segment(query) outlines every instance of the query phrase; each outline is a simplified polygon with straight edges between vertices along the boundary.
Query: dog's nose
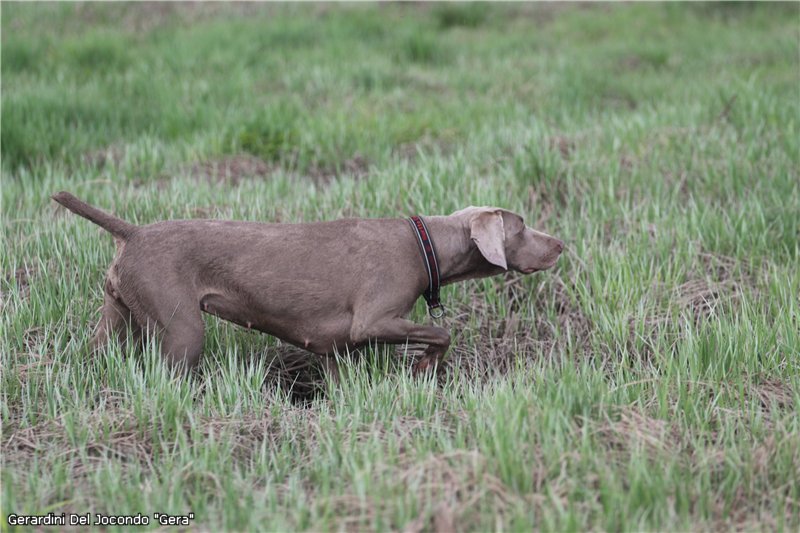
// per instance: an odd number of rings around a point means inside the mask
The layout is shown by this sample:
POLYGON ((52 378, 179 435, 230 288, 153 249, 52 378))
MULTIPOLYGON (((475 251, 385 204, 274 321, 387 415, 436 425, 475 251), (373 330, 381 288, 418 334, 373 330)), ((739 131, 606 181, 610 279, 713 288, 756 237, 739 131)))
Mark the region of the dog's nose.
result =
POLYGON ((555 242, 554 243, 555 247, 560 254, 562 252, 564 247, 564 243, 563 241, 558 239, 554 239, 555 242))

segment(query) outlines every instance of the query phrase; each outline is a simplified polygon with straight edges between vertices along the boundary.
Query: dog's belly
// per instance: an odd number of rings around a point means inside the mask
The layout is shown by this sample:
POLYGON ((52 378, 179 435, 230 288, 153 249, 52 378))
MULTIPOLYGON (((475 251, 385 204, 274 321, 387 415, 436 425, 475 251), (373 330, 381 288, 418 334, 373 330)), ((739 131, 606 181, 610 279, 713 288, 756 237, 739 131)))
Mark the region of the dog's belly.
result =
POLYGON ((219 292, 208 292, 200 298, 201 310, 224 320, 271 335, 297 346, 319 354, 331 353, 335 350, 344 350, 350 343, 350 331, 352 324, 352 314, 346 311, 332 315, 327 310, 324 317, 315 309, 309 309, 306 314, 300 315, 284 310, 277 310, 262 302, 252 302, 248 305, 243 305, 240 295, 235 296, 219 292))

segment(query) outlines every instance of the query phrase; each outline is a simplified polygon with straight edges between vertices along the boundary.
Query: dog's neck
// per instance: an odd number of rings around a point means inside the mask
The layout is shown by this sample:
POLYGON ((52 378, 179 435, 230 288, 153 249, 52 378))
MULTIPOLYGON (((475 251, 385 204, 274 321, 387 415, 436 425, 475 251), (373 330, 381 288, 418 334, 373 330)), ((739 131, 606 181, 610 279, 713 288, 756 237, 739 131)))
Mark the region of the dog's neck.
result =
POLYGON ((504 273, 503 269, 488 262, 479 251, 477 246, 470 237, 470 227, 460 224, 454 224, 449 216, 424 216, 424 220, 429 229, 436 250, 439 263, 441 285, 446 285, 464 280, 488 277, 504 273))

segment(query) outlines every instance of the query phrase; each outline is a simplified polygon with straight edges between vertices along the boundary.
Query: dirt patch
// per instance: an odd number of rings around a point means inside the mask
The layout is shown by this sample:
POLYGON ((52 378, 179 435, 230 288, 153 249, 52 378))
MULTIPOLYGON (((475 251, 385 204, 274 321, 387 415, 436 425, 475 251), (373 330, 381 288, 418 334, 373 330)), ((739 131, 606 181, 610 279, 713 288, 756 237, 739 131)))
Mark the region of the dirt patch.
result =
MULTIPOLYGON (((567 180, 567 168, 581 143, 581 136, 569 138, 564 136, 556 136, 547 140, 547 148, 543 154, 539 152, 540 148, 530 147, 532 155, 519 153, 511 156, 524 158, 522 164, 521 176, 529 183, 527 203, 526 208, 533 211, 541 211, 549 213, 554 209, 560 209, 564 207, 577 197, 582 197, 590 192, 586 190, 585 185, 574 181, 570 184, 567 180), (558 159, 554 160, 551 155, 545 152, 558 152, 558 159)), ((546 219, 546 216, 540 216, 540 220, 546 219)))
POLYGON ((570 349, 585 353, 590 352, 590 337, 594 325, 568 293, 566 285, 561 278, 555 278, 553 284, 540 285, 537 294, 531 294, 524 284, 521 276, 508 273, 503 288, 506 310, 504 318, 497 318, 498 313, 487 303, 486 299, 476 295, 469 303, 452 308, 448 313, 450 317, 445 326, 454 332, 461 331, 461 338, 468 338, 472 343, 457 342, 451 347, 446 365, 459 367, 475 375, 488 377, 505 374, 517 368, 520 358, 531 360, 545 356, 550 352, 570 349), (535 309, 532 315, 527 308, 527 301, 535 300, 535 309), (555 321, 550 317, 555 311, 555 321))
MULTIPOLYGON (((774 513, 763 513, 758 510, 775 509, 775 501, 783 501, 783 524, 791 524, 797 520, 800 504, 791 497, 791 483, 775 487, 771 480, 771 472, 774 468, 774 458, 779 447, 775 435, 770 434, 749 449, 749 480, 747 485, 740 485, 736 490, 731 503, 718 499, 713 501, 711 509, 714 529, 721 531, 726 530, 735 531, 780 530, 779 521, 780 508, 774 513), (761 490, 757 487, 762 487, 768 490, 761 490)), ((726 479, 725 466, 731 459, 722 448, 710 455, 711 459, 702 465, 703 468, 710 468, 716 483, 723 484, 726 479)), ((800 440, 794 435, 789 437, 794 443, 794 449, 800 450, 800 440)))
POLYGON ((488 377, 505 374, 513 367, 517 352, 529 349, 543 349, 535 335, 535 329, 529 319, 520 320, 519 314, 513 309, 509 309, 505 318, 496 319, 496 310, 490 307, 484 298, 473 296, 469 303, 457 305, 448 310, 449 319, 444 327, 452 332, 461 332, 461 341, 455 339, 451 346, 445 363, 446 367, 457 367, 473 375, 488 377))
POLYGON ((193 164, 184 172, 191 176, 200 179, 233 185, 238 185, 243 179, 264 177, 272 173, 275 167, 261 159, 247 154, 239 154, 218 159, 208 160, 193 164))
POLYGON ((527 24, 532 21, 539 25, 549 24, 554 21, 567 12, 579 10, 584 11, 593 10, 596 12, 607 12, 616 7, 611 4, 607 4, 591 2, 581 2, 565 1, 563 2, 523 2, 510 4, 514 6, 508 10, 508 16, 511 21, 516 21, 523 22, 527 24))
POLYGON ((618 61, 618 69, 623 71, 628 70, 632 71, 640 69, 644 66, 644 62, 641 57, 635 54, 631 54, 623 57, 618 61))
POLYGON ((739 293, 739 284, 734 280, 726 280, 719 282, 704 280, 691 280, 681 285, 675 290, 676 300, 681 309, 688 311, 694 317, 696 322, 706 319, 715 312, 720 302, 737 297, 739 293))
MULTIPOLYGON (((581 308, 576 300, 574 302, 567 292, 567 286, 559 276, 555 281, 556 285, 554 294, 555 308, 557 313, 558 323, 562 330, 572 334, 577 340, 579 345, 584 353, 588 352, 590 348, 589 343, 593 325, 591 321, 581 308)), ((539 320, 540 327, 550 325, 544 319, 539 320)), ((540 309, 536 315, 540 316, 544 315, 544 309, 540 309)), ((550 330, 550 337, 555 339, 555 330, 550 330)), ((544 336, 545 332, 540 330, 540 334, 544 336)))
MULTIPOLYGON (((41 355, 30 353, 29 362, 26 364, 16 364, 14 368, 17 373, 21 381, 29 378, 30 374, 46 371, 46 369, 54 364, 53 359, 46 355, 41 355)), ((28 341, 26 332, 26 346, 28 341)))
POLYGON ((531 225, 535 228, 541 228, 545 226, 555 210, 555 206, 550 195, 546 193, 540 193, 537 189, 532 186, 528 186, 527 202, 526 211, 531 212, 540 212, 536 221, 531 221, 531 225))
MULTIPOLYGON (((4 288, 15 288, 19 299, 26 300, 30 297, 30 290, 33 279, 37 276, 39 271, 37 266, 26 264, 5 276, 4 288)), ((8 300, 10 299, 10 294, 11 290, 2 290, 0 293, 0 310, 4 309, 8 300)))
POLYGON ((88 151, 81 155, 81 162, 86 165, 98 169, 102 169, 107 167, 112 168, 119 168, 126 154, 125 148, 120 145, 111 145, 107 147, 88 151))
POLYGON ((217 17, 249 17, 268 11, 271 7, 248 2, 155 2, 123 2, 113 7, 89 2, 75 4, 74 11, 78 20, 87 26, 103 25, 113 21, 112 26, 136 33, 146 33, 172 23, 189 26, 217 17))
MULTIPOLYGON (((462 530, 461 521, 466 519, 481 501, 491 500, 493 506, 497 505, 505 507, 511 504, 525 504, 524 500, 503 484, 502 480, 487 472, 487 460, 476 450, 459 450, 445 453, 432 454, 426 458, 420 459, 413 452, 402 456, 398 464, 389 465, 379 464, 373 467, 373 476, 378 484, 385 484, 385 480, 389 479, 409 493, 425 494, 425 501, 433 502, 431 511, 423 510, 417 518, 405 525, 404 531, 410 533, 429 531, 445 532, 462 530)), ((391 523, 388 503, 380 499, 353 493, 349 493, 331 498, 331 504, 341 511, 337 529, 361 529, 366 524, 376 523, 376 517, 382 517, 384 523, 391 523)))
MULTIPOLYGON (((197 179, 226 184, 234 186, 239 185, 244 179, 264 178, 269 176, 281 168, 278 163, 271 163, 249 154, 244 153, 217 159, 212 159, 196 163, 184 169, 181 173, 197 179)), ((304 176, 296 176, 307 178, 319 185, 325 185, 342 176, 350 176, 357 179, 362 178, 368 174, 370 166, 369 160, 362 156, 357 154, 342 162, 338 167, 334 167, 315 162, 310 165, 304 176)))
POLYGON ((694 317, 695 323, 700 323, 715 314, 721 305, 740 298, 745 287, 752 287, 756 284, 750 276, 737 276, 738 260, 720 254, 701 252, 699 256, 700 260, 700 268, 695 273, 693 278, 679 286, 674 291, 673 300, 682 311, 688 312, 694 317))
POLYGON ((356 179, 364 178, 369 172, 370 166, 369 161, 363 156, 356 154, 343 162, 339 168, 319 164, 315 162, 309 168, 307 174, 316 185, 325 185, 342 176, 349 176, 356 179))
POLYGON ((680 317, 687 319, 696 327, 701 327, 717 316, 742 297, 745 290, 755 291, 756 283, 754 276, 742 272, 741 264, 735 259, 719 254, 702 252, 698 254, 699 263, 687 276, 688 280, 678 286, 666 285, 657 288, 650 309, 646 311, 644 317, 638 314, 629 318, 627 348, 629 352, 647 360, 653 355, 655 346, 659 345, 664 335, 668 335, 675 343, 686 334, 686 330, 680 317))
MULTIPOLYGON (((207 442, 223 442, 233 465, 249 465, 264 446, 282 452, 290 445, 296 464, 312 463, 320 454, 320 422, 318 412, 309 409, 283 408, 280 413, 268 412, 232 418, 196 415, 177 427, 161 426, 156 417, 144 424, 131 407, 113 407, 89 412, 80 420, 88 441, 76 447, 68 425, 61 417, 25 427, 20 417, 14 416, 5 424, 0 446, 6 467, 21 473, 34 455, 44 464, 56 457, 67 464, 75 489, 91 484, 91 477, 111 461, 124 473, 131 468, 147 474, 161 458, 179 453, 181 448, 207 442)), ((441 529, 455 521, 456 514, 469 507, 470 500, 485 494, 484 459, 476 452, 470 451, 433 455, 421 461, 413 444, 419 436, 441 428, 441 421, 430 421, 404 416, 385 424, 379 423, 361 426, 345 432, 341 446, 348 450, 358 442, 376 439, 400 451, 400 463, 374 465, 375 484, 391 479, 409 489, 430 491, 436 498, 448 502, 448 506, 439 508, 434 516, 420 515, 419 522, 436 524, 441 529)), ((333 497, 341 525, 362 524, 377 512, 386 518, 392 507, 379 500, 369 501, 353 492, 333 497)), ((184 481, 193 486, 208 484, 207 491, 214 492, 220 489, 215 477, 188 468, 184 481)), ((312 485, 306 489, 309 503, 317 498, 312 485)), ((490 492, 504 490, 500 481, 494 481, 490 492)))
MULTIPOLYGON (((702 252, 698 254, 700 260, 699 268, 695 268, 689 275, 689 280, 673 288, 663 288, 669 292, 670 307, 691 318, 695 325, 700 325, 715 316, 722 307, 740 299, 746 287, 750 291, 756 290, 756 281, 752 275, 742 274, 740 264, 736 259, 719 254, 702 252)), ((675 321, 672 314, 667 308, 651 312, 645 319, 646 324, 651 331, 668 326, 675 321)), ((635 329, 636 318, 633 317, 630 324, 631 332, 635 329)))
POLYGON ((282 345, 274 354, 270 363, 267 381, 276 383, 281 391, 289 396, 296 405, 306 406, 315 399, 324 396, 326 388, 324 371, 319 357, 298 348, 288 345, 282 345))
POLYGON ((367 174, 369 170, 369 161, 364 157, 358 154, 345 161, 344 165, 344 173, 359 177, 367 174))
POLYGON ((595 436, 611 451, 612 455, 624 462, 628 460, 633 451, 643 451, 652 459, 667 454, 674 454, 683 447, 680 433, 666 421, 650 417, 636 408, 625 406, 619 406, 611 409, 605 420, 595 424, 594 431, 595 436))
POLYGON ((444 139, 436 138, 424 138, 417 141, 400 143, 392 149, 393 154, 400 159, 413 162, 429 155, 437 155, 446 156, 453 153, 454 147, 452 143, 444 139))
MULTIPOLYGON (((623 466, 630 463, 633 455, 642 454, 655 464, 662 460, 671 461, 678 460, 693 471, 708 473, 712 478, 712 486, 723 485, 730 476, 731 463, 745 461, 748 465, 748 484, 738 487, 732 503, 720 498, 711 500, 711 520, 719 530, 748 531, 762 527, 765 523, 759 510, 770 509, 775 498, 787 498, 786 523, 791 523, 792 508, 797 506, 789 498, 790 486, 775 487, 771 485, 771 470, 778 445, 775 434, 768 434, 763 439, 753 443, 743 458, 738 456, 740 452, 727 448, 716 440, 721 437, 712 431, 705 445, 690 434, 681 432, 681 428, 675 423, 649 416, 640 409, 628 406, 613 406, 604 420, 592 421, 581 419, 581 423, 588 425, 594 438, 609 451, 604 460, 617 462, 623 466), (771 489, 760 491, 759 486, 771 489)), ((776 524, 775 517, 771 517, 769 524, 776 524)))
POLYGON ((794 407, 794 392, 791 386, 786 382, 773 378, 769 378, 750 385, 749 394, 752 397, 758 398, 763 409, 769 410, 775 407, 784 410, 792 410, 794 407))
POLYGON ((549 139, 548 144, 551 150, 557 149, 561 156, 565 161, 569 161, 573 153, 577 146, 575 141, 565 136, 557 136, 549 139))
MULTIPOLYGON (((70 433, 60 418, 22 428, 17 420, 12 420, 4 427, 2 446, 3 455, 7 465, 26 465, 32 454, 44 454, 50 450, 57 450, 74 457, 72 475, 79 478, 90 475, 102 464, 110 459, 125 464, 135 464, 146 470, 151 466, 155 454, 174 451, 155 448, 174 445, 175 439, 163 438, 175 429, 142 425, 131 409, 114 408, 109 410, 92 412, 81 422, 86 428, 103 428, 92 432, 96 437, 89 440, 82 449, 76 449, 71 444, 70 433)), ((230 418, 202 416, 195 417, 192 424, 187 423, 177 431, 182 431, 189 442, 196 439, 202 442, 223 438, 232 449, 232 455, 236 461, 248 462, 264 440, 277 443, 287 435, 302 430, 306 436, 303 448, 306 453, 313 453, 315 445, 308 429, 316 424, 316 414, 311 411, 302 409, 292 409, 283 411, 280 417, 265 415, 230 418)))

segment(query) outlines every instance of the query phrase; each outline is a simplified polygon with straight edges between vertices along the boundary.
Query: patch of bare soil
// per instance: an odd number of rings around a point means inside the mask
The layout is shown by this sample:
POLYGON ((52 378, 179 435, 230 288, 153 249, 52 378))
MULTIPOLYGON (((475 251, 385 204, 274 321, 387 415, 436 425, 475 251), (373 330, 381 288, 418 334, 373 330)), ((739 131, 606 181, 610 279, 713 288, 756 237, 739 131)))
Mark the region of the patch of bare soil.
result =
MULTIPOLYGON (((572 334, 578 341, 579 345, 585 353, 589 351, 589 342, 593 326, 592 322, 580 307, 577 302, 573 301, 567 293, 567 286, 561 278, 557 278, 554 296, 556 307, 558 323, 561 330, 572 334)), ((541 309, 538 313, 540 327, 550 327, 549 335, 556 343, 555 331, 549 323, 542 317, 544 309, 541 309)), ((540 335, 545 336, 545 332, 540 329, 540 335)))
MULTIPOLYGON (((114 24, 127 31, 139 33, 146 33, 168 24, 175 23, 186 26, 190 26, 211 18, 224 17, 239 17, 252 16, 270 9, 270 7, 251 2, 206 2, 194 1, 174 2, 170 1, 160 2, 121 2, 119 8, 115 9, 114 24)), ((108 21, 107 7, 90 2, 81 2, 74 5, 74 11, 82 23, 89 25, 96 25, 108 21)))
POLYGON ((356 154, 344 161, 339 169, 316 163, 312 164, 308 170, 308 175, 316 185, 327 185, 332 181, 342 176, 349 176, 358 179, 365 177, 369 171, 370 165, 368 159, 358 154, 356 154))
MULTIPOLYGON (((135 466, 138 470, 149 471, 156 457, 179 452, 174 446, 185 446, 184 440, 191 446, 194 441, 224 440, 237 464, 248 464, 265 444, 277 449, 289 442, 302 441, 302 445, 296 447, 294 460, 299 464, 313 461, 319 454, 319 414, 315 410, 292 408, 284 409, 277 415, 266 413, 233 418, 206 416, 196 416, 180 428, 183 438, 163 437, 175 428, 161 428, 158 423, 144 425, 131 408, 119 406, 115 400, 116 391, 103 390, 105 409, 88 412, 81 422, 88 434, 88 443, 79 447, 73 446, 69 428, 62 418, 46 420, 32 426, 23 427, 20 418, 13 415, 5 425, 0 443, 5 468, 24 469, 34 455, 45 461, 56 450, 60 459, 69 458, 69 474, 78 486, 90 482, 91 476, 110 461, 114 461, 123 471, 129 466, 135 466)), ((404 415, 387 425, 378 422, 347 434, 342 446, 349 449, 354 443, 377 439, 399 450, 403 457, 399 465, 374 465, 374 475, 378 484, 380 479, 395 479, 408 488, 430 490, 451 504, 439 509, 439 516, 431 519, 440 526, 452 522, 451 514, 468 507, 470 498, 484 495, 482 476, 475 470, 486 462, 475 452, 457 452, 432 456, 420 462, 414 444, 420 435, 442 430, 441 421, 430 421, 404 415)), ((388 508, 380 501, 365 502, 363 497, 351 494, 334 497, 342 525, 364 523, 365 517, 384 512, 388 508)), ((210 491, 220 489, 212 477, 193 481, 208 485, 210 491)), ((309 501, 316 497, 312 486, 307 488, 309 501)), ((186 476, 197 475, 190 469, 186 476)), ((427 523, 430 517, 420 517, 427 523)))
MULTIPOLYGON (((746 274, 739 274, 740 268, 737 260, 720 254, 701 252, 699 256, 700 260, 700 267, 690 274, 690 280, 670 290, 669 299, 673 307, 678 309, 681 314, 690 316, 696 326, 713 318, 723 306, 739 299, 746 288, 751 291, 757 290, 754 277, 746 274)), ((673 316, 667 308, 651 312, 646 320, 650 332, 654 335, 657 330, 667 327, 673 322, 673 316)), ((630 327, 633 335, 635 319, 631 319, 630 327)))
POLYGON ((625 171, 629 171, 633 168, 636 161, 635 157, 630 154, 624 153, 619 156, 618 162, 621 170, 625 171))
POLYGON ((262 178, 270 174, 275 168, 260 158, 245 154, 238 154, 217 159, 208 160, 193 164, 187 169, 186 173, 194 178, 234 185, 238 185, 243 179, 254 178, 262 178))
MULTIPOLYGON (((737 531, 780 530, 779 524, 781 509, 774 513, 764 513, 763 509, 775 509, 775 502, 783 502, 783 524, 792 524, 797 518, 800 508, 800 503, 791 498, 792 484, 776 486, 771 482, 771 471, 774 471, 774 459, 778 446, 775 435, 769 434, 749 450, 749 484, 737 487, 732 503, 717 499, 712 502, 712 522, 716 530, 737 531)), ((703 466, 711 469, 712 475, 722 483, 724 478, 724 466, 731 460, 723 449, 718 449, 703 466)), ((800 450, 800 439, 795 435, 781 438, 791 438, 795 450, 800 450)), ((795 453, 795 465, 800 465, 800 453, 795 453)))
MULTIPOLYGON (((236 186, 246 179, 267 177, 280 168, 276 165, 249 154, 239 154, 216 159, 212 159, 193 164, 181 172, 194 178, 236 186)), ((311 165, 304 176, 318 185, 325 185, 342 176, 350 176, 358 179, 367 175, 370 167, 369 161, 363 156, 356 154, 346 160, 337 168, 317 163, 311 165)))
POLYGON ((32 326, 25 330, 23 340, 27 353, 36 353, 38 347, 39 349, 43 343, 44 335, 43 328, 38 326, 32 326))
POLYGON ((120 145, 111 145, 104 148, 96 149, 85 152, 81 157, 81 161, 87 165, 97 169, 102 169, 107 167, 114 168, 118 168, 125 156, 126 152, 124 148, 120 145))
POLYGON ((324 396, 325 392, 325 377, 321 362, 319 357, 300 349, 286 344, 278 349, 278 355, 272 361, 270 365, 267 380, 277 384, 284 393, 289 395, 294 403, 300 405, 307 405, 316 398, 324 396))
POLYGON ((633 110, 637 109, 638 105, 637 101, 633 96, 617 91, 610 91, 600 95, 599 99, 602 105, 603 104, 613 108, 633 110))
MULTIPOLYGON (((70 432, 61 418, 48 420, 32 426, 20 427, 19 422, 13 419, 4 427, 1 449, 6 466, 20 466, 28 463, 32 455, 41 455, 50 450, 58 450, 61 454, 73 456, 71 475, 78 479, 89 476, 110 459, 126 464, 134 464, 146 470, 152 465, 153 455, 173 450, 155 449, 162 440, 164 446, 172 446, 161 439, 161 434, 168 431, 164 428, 143 426, 131 409, 113 408, 108 410, 90 412, 81 424, 98 430, 88 432, 92 436, 83 449, 76 449, 71 444, 70 432)), ((317 425, 317 416, 313 411, 302 409, 293 409, 281 413, 280 417, 272 417, 267 414, 232 418, 200 416, 194 419, 192 424, 187 423, 182 430, 190 443, 195 437, 202 441, 212 438, 223 438, 232 448, 232 455, 237 461, 248 462, 264 441, 275 443, 286 435, 302 431, 304 436, 303 453, 313 454, 316 447, 310 427, 317 425)))
POLYGON ((528 186, 528 197, 526 211, 531 212, 538 212, 539 216, 535 221, 531 221, 531 225, 536 228, 541 228, 546 227, 548 221, 556 210, 556 205, 566 200, 566 194, 563 190, 547 191, 528 186))
POLYGON ((769 410, 774 407, 784 410, 792 410, 794 407, 794 391, 789 383, 773 378, 769 378, 762 380, 758 380, 750 385, 749 396, 758 398, 764 410, 769 410))
MULTIPOLYGON (((25 265, 6 275, 2 288, 10 287, 16 287, 18 297, 22 300, 26 300, 30 294, 30 288, 32 281, 38 274, 38 266, 26 264, 25 265)), ((0 310, 4 309, 7 301, 10 297, 10 290, 0 290, 0 310)))
MULTIPOLYGON (((227 184, 236 186, 246 179, 267 177, 278 169, 277 165, 269 163, 260 158, 245 153, 241 153, 212 159, 208 159, 184 166, 178 169, 177 175, 191 177, 195 179, 227 184)), ((112 145, 105 148, 88 151, 80 157, 84 163, 98 169, 109 168, 119 168, 126 154, 125 149, 117 145, 112 145)), ((344 172, 359 176, 366 174, 368 167, 366 160, 358 155, 344 162, 344 172)), ((313 167, 311 175, 316 181, 326 182, 339 174, 334 171, 325 170, 320 167, 313 167)), ((170 181, 171 177, 165 173, 155 180, 158 186, 162 187, 170 181)), ((134 180, 135 185, 144 185, 152 181, 134 180)))
POLYGON ((428 155, 438 155, 445 156, 452 154, 454 147, 452 143, 444 139, 424 137, 416 141, 402 143, 394 147, 392 151, 398 158, 412 162, 428 155))
POLYGON ((646 65, 642 58, 638 55, 634 54, 630 54, 625 56, 619 60, 617 65, 619 70, 626 70, 631 71, 638 70, 646 65))
MULTIPOLYGON (((625 465, 634 453, 644 453, 647 458, 655 463, 663 459, 680 460, 693 470, 706 472, 714 478, 714 484, 722 484, 728 475, 731 459, 730 452, 716 440, 721 436, 712 431, 707 442, 707 447, 681 433, 676 424, 649 416, 639 409, 629 406, 616 406, 603 421, 581 422, 589 425, 593 435, 610 451, 606 459, 625 465)), ((792 511, 797 512, 798 505, 788 498, 790 487, 786 485, 775 487, 770 486, 770 472, 777 447, 776 436, 769 433, 762 441, 754 443, 749 451, 750 486, 743 485, 738 488, 734 501, 731 505, 724 498, 712 499, 712 522, 718 530, 750 531, 762 528, 766 524, 777 527, 777 517, 771 515, 765 523, 761 510, 772 508, 776 498, 786 500, 785 515, 786 523, 791 523, 792 511), (770 489, 760 491, 759 486, 770 489)))
POLYGON ((743 286, 751 284, 751 280, 733 277, 737 264, 735 259, 718 254, 701 253, 700 256, 703 268, 701 275, 679 286, 675 292, 675 298, 680 308, 690 312, 697 322, 705 320, 714 314, 722 303, 737 299, 741 296, 743 286))
MULTIPOLYGON (((486 471, 486 460, 477 450, 461 450, 431 455, 421 460, 412 450, 407 455, 403 455, 399 463, 390 465, 382 464, 375 465, 372 472, 377 484, 384 484, 388 478, 411 494, 424 494, 427 501, 434 503, 432 514, 425 511, 405 526, 403 532, 416 533, 424 531, 449 532, 462 530, 466 524, 459 524, 462 518, 469 515, 477 504, 488 499, 494 505, 524 504, 525 502, 496 477, 486 471)), ((331 504, 340 509, 338 529, 358 529, 366 524, 375 523, 378 516, 391 523, 388 504, 381 499, 354 493, 332 497, 331 504)))
POLYGON ((549 24, 565 13, 578 10, 585 11, 592 10, 596 12, 605 12, 615 8, 612 3, 605 3, 564 1, 560 2, 522 2, 513 4, 513 8, 510 12, 515 20, 527 18, 540 25, 549 24))
POLYGON ((542 167, 540 163, 534 161, 529 171, 532 184, 528 188, 528 196, 526 204, 526 211, 542 212, 535 225, 543 225, 553 211, 561 209, 577 196, 582 196, 588 193, 584 185, 574 181, 570 186, 567 180, 565 167, 573 156, 580 143, 580 139, 558 136, 549 140, 549 150, 558 151, 564 166, 553 171, 542 167))
POLYGON ((530 294, 524 287, 520 276, 508 274, 503 288, 507 302, 506 316, 498 320, 495 310, 489 307, 485 299, 475 296, 470 303, 450 310, 447 326, 453 333, 460 332, 461 336, 474 340, 474 344, 456 342, 451 348, 446 365, 457 366, 487 377, 507 373, 515 368, 520 357, 541 357, 553 350, 566 349, 567 342, 573 341, 588 354, 592 324, 590 320, 568 294, 566 286, 559 277, 553 286, 540 286, 540 291, 552 291, 548 294, 530 294), (533 317, 524 307, 525 302, 534 298, 536 307, 533 317), (552 321, 548 315, 550 305, 555 307, 556 321, 552 321))
POLYGON ((569 161, 573 153, 577 146, 575 141, 565 136, 557 136, 550 138, 548 143, 551 150, 557 149, 561 156, 565 161, 569 161))
POLYGON ((598 439, 622 462, 627 461, 633 451, 643 451, 654 460, 664 453, 674 454, 683 447, 679 432, 666 421, 650 417, 636 408, 619 406, 613 409, 604 421, 595 425, 594 432, 598 439))

